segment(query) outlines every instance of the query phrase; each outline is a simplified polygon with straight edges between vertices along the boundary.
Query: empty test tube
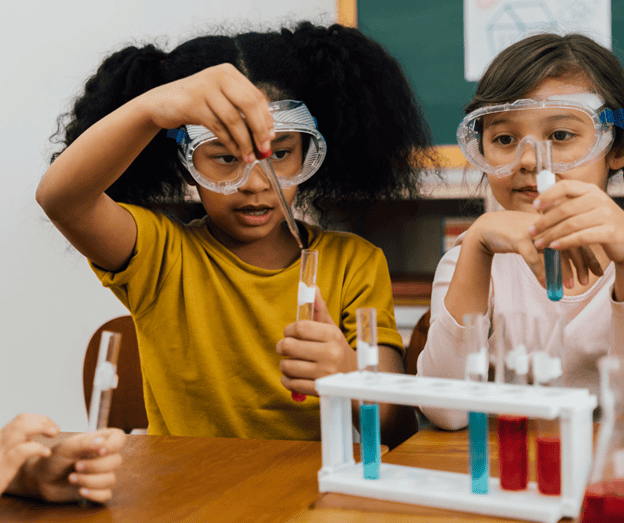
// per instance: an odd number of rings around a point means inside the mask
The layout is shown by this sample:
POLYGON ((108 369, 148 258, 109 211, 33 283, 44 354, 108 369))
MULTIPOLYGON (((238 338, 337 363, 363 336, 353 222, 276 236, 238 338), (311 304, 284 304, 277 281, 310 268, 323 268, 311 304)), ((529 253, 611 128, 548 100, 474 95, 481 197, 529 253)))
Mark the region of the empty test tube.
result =
MULTIPOLYGON (((469 462, 472 493, 477 494, 487 494, 489 481, 489 453, 488 418, 487 413, 475 412, 469 412, 469 462)), ((488 359, 487 338, 485 332, 485 319, 482 315, 470 314, 464 316, 464 326, 466 330, 466 344, 467 354, 465 374, 465 380, 481 382, 487 381, 487 375, 489 363, 488 359)))
MULTIPOLYGON (((380 459, 380 429, 379 406, 378 402, 360 401, 360 410, 361 455, 363 466, 364 479, 379 479, 380 459)), ((357 330, 357 353, 359 370, 372 372, 371 378, 376 378, 378 363, 377 328, 376 308, 358 308, 356 312, 357 330)))
MULTIPOLYGON (((316 279, 318 259, 318 250, 303 249, 301 252, 301 261, 300 276, 298 292, 297 317, 297 321, 302 320, 314 320, 314 306, 316 279)), ((294 401, 301 402, 305 400, 307 396, 303 394, 292 392, 291 396, 294 401)))
POLYGON ((93 383, 89 412, 88 427, 89 431, 99 430, 107 427, 113 391, 117 386, 118 380, 116 372, 116 368, 119 351, 121 343, 121 334, 107 331, 103 331, 101 337, 93 383))
MULTIPOLYGON (((562 273, 560 251, 548 248, 544 248, 544 256, 547 294, 550 300, 557 301, 563 297, 562 273)), ((552 143, 549 139, 533 145, 536 153, 537 185, 538 192, 541 193, 555 184, 556 180, 553 172, 552 153, 552 143)))

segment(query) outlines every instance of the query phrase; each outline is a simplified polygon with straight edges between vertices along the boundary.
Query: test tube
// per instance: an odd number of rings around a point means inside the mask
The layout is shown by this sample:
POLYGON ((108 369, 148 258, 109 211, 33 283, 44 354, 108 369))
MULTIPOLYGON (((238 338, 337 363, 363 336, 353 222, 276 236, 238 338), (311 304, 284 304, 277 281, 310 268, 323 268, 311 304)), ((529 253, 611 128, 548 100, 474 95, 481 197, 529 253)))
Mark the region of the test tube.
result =
MULTIPOLYGON (((489 489, 489 453, 488 418, 487 413, 477 412, 469 412, 469 423, 468 427, 469 439, 469 463, 472 494, 487 494, 489 489)), ((465 373, 465 379, 469 381, 486 382, 489 364, 488 359, 487 338, 485 332, 485 319, 482 315, 468 314, 463 319, 466 332, 466 348, 467 355, 465 373)))
MULTIPOLYGON (((499 477, 501 489, 515 491, 525 490, 528 485, 528 418, 524 416, 510 415, 499 415, 497 421, 499 477)), ((494 335, 497 341, 498 353, 496 368, 496 382, 526 385, 529 366, 529 360, 526 348, 522 341, 522 335, 526 330, 526 316, 520 312, 505 321, 501 316, 494 317, 494 335)))
MULTIPOLYGON (((364 478, 373 480, 379 479, 380 463, 380 427, 379 406, 378 402, 360 401, 361 454, 364 478)), ((357 347, 358 367, 360 371, 372 372, 371 379, 375 379, 378 367, 377 326, 376 308, 358 308, 356 312, 357 332, 357 347)))
MULTIPOLYGON (((303 249, 301 252, 300 269, 300 276, 298 292, 297 321, 302 320, 314 320, 314 307, 317 267, 318 261, 318 250, 303 249)), ((306 395, 292 392, 291 396, 294 401, 300 402, 304 401, 307 397, 306 395)))
MULTIPOLYGON (((533 369, 534 386, 563 386, 563 367, 562 363, 564 318, 560 315, 556 318, 554 329, 552 325, 552 318, 535 318, 535 329, 536 349, 532 357, 533 369)), ((550 420, 537 419, 536 458, 537 485, 539 492, 546 495, 561 495, 561 447, 559 419, 550 420)))
POLYGON ((116 373, 116 368, 121 342, 121 334, 107 331, 102 331, 93 383, 89 412, 88 429, 90 431, 100 430, 107 427, 113 391, 117 386, 118 380, 116 373))
MULTIPOLYGON (((547 294, 550 300, 555 301, 559 301, 563 296, 562 271, 561 264, 560 251, 549 248, 544 248, 544 256, 547 294)), ((555 176, 553 172, 552 151, 552 143, 549 139, 538 143, 536 148, 534 143, 536 153, 537 185, 538 192, 541 193, 556 183, 555 176)))

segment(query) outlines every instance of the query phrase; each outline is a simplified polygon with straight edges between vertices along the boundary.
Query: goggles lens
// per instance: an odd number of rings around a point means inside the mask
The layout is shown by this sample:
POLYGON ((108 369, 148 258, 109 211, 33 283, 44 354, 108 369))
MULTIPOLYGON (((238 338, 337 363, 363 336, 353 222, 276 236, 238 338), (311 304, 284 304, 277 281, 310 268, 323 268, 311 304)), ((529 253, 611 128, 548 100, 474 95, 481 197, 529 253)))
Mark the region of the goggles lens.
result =
MULTIPOLYGON (((192 156, 192 164, 201 177, 215 184, 233 183, 243 177, 249 166, 240 159, 232 155, 216 137, 198 145, 194 150, 192 156)), ((272 154, 270 159, 277 177, 291 183, 301 173, 303 160, 303 146, 301 133, 295 132, 291 133, 276 133, 276 137, 272 143, 272 154)))
MULTIPOLYGON (((487 173, 499 176, 510 175, 517 167, 522 157, 522 147, 518 146, 526 136, 533 136, 539 141, 548 140, 552 141, 553 169, 557 172, 564 172, 605 155, 613 141, 612 126, 592 106, 569 100, 521 100, 508 104, 481 108, 466 116, 458 128, 458 144, 469 162, 477 168, 487 173)), ((602 102, 597 95, 591 95, 598 99, 594 104, 602 107, 602 102)))
MULTIPOLYGON (((316 123, 303 102, 288 100, 269 103, 269 109, 273 117, 276 137, 272 142, 272 156, 269 158, 281 187, 286 188, 297 185, 310 178, 319 168, 326 154, 326 142, 316 128, 316 123)), ((186 167, 198 184, 213 191, 228 194, 235 192, 239 187, 243 185, 258 162, 247 164, 231 154, 212 132, 203 126, 187 125, 179 130, 172 130, 168 134, 178 142, 180 149, 180 156, 186 167)))

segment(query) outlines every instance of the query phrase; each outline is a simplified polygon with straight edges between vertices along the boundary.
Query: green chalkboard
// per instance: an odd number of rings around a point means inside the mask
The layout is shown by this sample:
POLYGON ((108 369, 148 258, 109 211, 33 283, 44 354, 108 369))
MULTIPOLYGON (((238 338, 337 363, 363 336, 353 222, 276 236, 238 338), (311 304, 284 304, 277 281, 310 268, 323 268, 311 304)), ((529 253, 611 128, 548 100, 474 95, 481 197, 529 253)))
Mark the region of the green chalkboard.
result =
MULTIPOLYGON (((463 108, 471 99, 476 87, 476 82, 467 82, 464 78, 463 0, 357 0, 357 23, 360 30, 380 43, 401 62, 424 109, 426 118, 432 129, 434 143, 439 145, 456 143, 455 135, 457 126, 463 116, 463 108)), ((624 63, 624 0, 612 0, 612 50, 624 63)))

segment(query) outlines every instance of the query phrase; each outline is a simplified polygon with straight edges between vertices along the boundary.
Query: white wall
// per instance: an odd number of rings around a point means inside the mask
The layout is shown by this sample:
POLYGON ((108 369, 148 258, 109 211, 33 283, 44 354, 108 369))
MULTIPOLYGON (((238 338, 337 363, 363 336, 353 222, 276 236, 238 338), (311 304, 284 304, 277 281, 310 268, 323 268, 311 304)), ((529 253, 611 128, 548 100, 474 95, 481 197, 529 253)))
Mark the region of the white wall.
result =
POLYGON ((236 27, 243 24, 245 28, 276 27, 298 19, 307 19, 326 25, 335 20, 335 0, 176 0, 2 0, 0 8, 0 150, 2 161, 0 172, 0 273, 2 277, 0 300, 0 427, 20 412, 34 412, 48 415, 66 431, 85 431, 87 422, 82 389, 82 364, 87 343, 96 328, 111 318, 128 313, 108 290, 103 289, 83 259, 47 221, 34 199, 38 181, 46 169, 49 155, 54 148, 48 138, 54 133, 57 115, 68 109, 72 98, 108 53, 130 43, 156 40, 171 48, 220 20, 236 27))

